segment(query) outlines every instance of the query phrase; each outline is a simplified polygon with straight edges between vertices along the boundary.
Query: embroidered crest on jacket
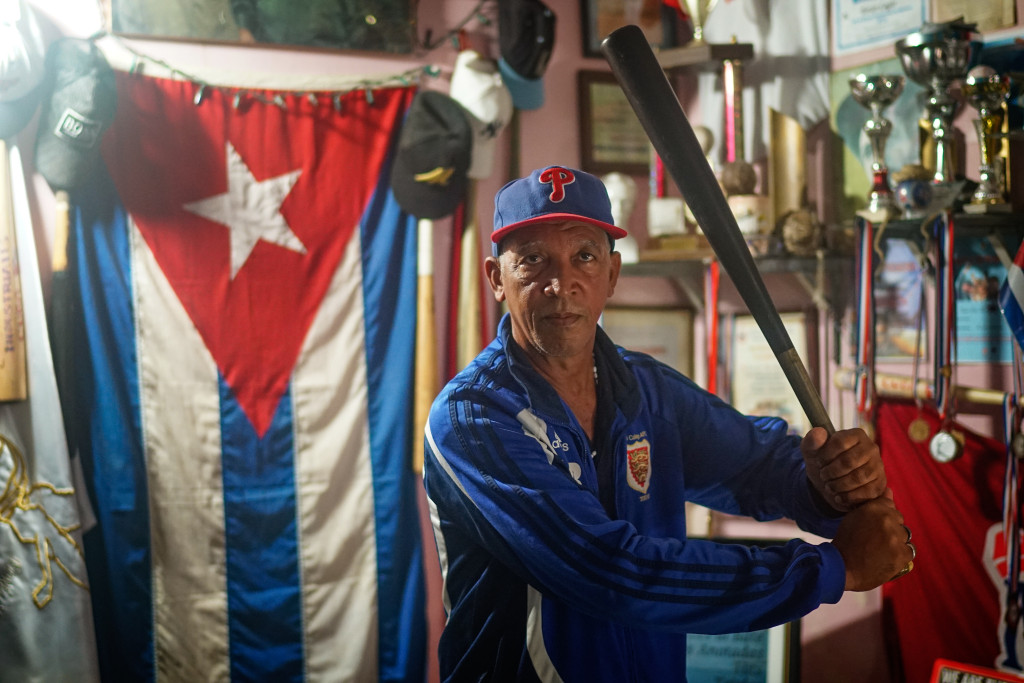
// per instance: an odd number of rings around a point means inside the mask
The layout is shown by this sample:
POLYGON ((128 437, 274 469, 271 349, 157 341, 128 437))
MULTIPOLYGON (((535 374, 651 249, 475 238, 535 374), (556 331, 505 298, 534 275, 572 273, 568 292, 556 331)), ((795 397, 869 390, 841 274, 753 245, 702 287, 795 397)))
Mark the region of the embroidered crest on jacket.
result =
POLYGON ((648 490, 651 468, 651 450, 649 441, 645 439, 627 443, 627 456, 626 460, 627 470, 627 481, 630 487, 641 493, 646 494, 648 490))

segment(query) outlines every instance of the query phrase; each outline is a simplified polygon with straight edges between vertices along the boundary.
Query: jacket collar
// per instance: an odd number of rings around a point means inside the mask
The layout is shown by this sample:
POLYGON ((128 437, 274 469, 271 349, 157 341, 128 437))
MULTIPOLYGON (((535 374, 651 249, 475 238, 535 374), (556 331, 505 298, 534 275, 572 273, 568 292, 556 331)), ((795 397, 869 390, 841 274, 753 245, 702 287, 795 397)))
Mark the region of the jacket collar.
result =
MULTIPOLYGON (((505 353, 511 375, 517 380, 527 393, 530 406, 534 411, 556 418, 567 423, 570 419, 563 402, 548 381, 535 370, 525 353, 512 337, 510 315, 506 313, 499 322, 497 338, 505 353)), ((595 337, 594 356, 600 382, 609 382, 615 404, 627 419, 634 417, 639 408, 640 400, 637 381, 621 357, 620 350, 599 325, 595 337)))

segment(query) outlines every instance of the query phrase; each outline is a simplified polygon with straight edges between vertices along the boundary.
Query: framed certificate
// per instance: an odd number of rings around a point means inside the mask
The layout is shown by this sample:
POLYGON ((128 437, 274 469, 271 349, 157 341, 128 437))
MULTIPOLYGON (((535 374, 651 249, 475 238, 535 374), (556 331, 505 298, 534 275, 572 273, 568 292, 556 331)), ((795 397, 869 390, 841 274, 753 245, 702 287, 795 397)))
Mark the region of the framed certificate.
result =
POLYGON ((607 308, 602 317, 602 326, 613 342, 625 348, 646 353, 688 376, 692 376, 693 364, 693 315, 690 310, 680 309, 607 308))
POLYGON ((578 71, 578 97, 581 168, 598 176, 612 171, 632 175, 643 175, 648 172, 651 153, 651 145, 643 128, 616 79, 609 71, 578 71))

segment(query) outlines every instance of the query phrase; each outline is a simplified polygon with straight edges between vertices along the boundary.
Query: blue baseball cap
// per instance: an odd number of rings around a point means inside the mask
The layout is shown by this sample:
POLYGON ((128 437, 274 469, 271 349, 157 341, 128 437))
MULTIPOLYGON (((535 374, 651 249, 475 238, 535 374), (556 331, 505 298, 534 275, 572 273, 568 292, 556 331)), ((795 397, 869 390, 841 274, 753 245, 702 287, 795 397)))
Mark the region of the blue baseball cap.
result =
POLYGON ((499 190, 495 196, 494 224, 491 239, 495 246, 512 231, 532 224, 569 219, 578 220, 601 228, 613 239, 619 239, 628 235, 626 231, 614 225, 610 201, 605 186, 599 178, 583 171, 559 166, 549 166, 533 171, 529 176, 509 182, 499 190))

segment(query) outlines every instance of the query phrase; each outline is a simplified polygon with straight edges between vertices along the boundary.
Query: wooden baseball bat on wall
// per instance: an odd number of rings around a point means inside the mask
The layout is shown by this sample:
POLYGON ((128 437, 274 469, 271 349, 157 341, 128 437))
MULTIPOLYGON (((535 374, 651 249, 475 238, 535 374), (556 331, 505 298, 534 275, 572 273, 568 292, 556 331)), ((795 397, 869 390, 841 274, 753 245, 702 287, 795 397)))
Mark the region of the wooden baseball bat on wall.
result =
POLYGON ((413 472, 422 474, 424 431, 431 405, 439 390, 439 384, 434 297, 433 256, 434 224, 430 219, 419 219, 418 224, 418 261, 417 312, 414 389, 413 472))
POLYGON ((28 396, 24 319, 20 274, 17 256, 11 179, 7 143, 0 139, 0 311, 0 401, 21 400, 28 396))
POLYGON ((633 24, 614 30, 602 43, 601 50, 656 151, 675 182, 722 265, 733 282, 770 346, 811 423, 826 428, 831 435, 834 428, 820 397, 769 295, 742 233, 679 101, 642 30, 633 24))

